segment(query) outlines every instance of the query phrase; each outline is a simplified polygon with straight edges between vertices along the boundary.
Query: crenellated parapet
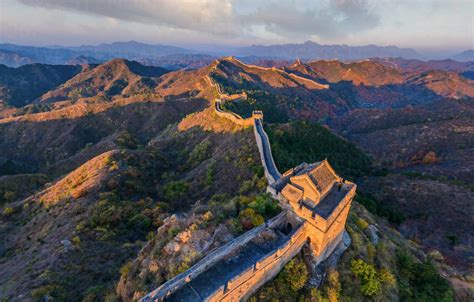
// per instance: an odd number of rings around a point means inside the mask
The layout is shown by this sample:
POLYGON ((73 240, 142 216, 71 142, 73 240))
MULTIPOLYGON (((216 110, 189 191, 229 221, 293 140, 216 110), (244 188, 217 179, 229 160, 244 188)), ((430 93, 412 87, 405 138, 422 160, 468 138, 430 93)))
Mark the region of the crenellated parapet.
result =
POLYGON ((259 110, 254 110, 252 113, 252 117, 254 120, 257 119, 263 120, 263 111, 259 110))

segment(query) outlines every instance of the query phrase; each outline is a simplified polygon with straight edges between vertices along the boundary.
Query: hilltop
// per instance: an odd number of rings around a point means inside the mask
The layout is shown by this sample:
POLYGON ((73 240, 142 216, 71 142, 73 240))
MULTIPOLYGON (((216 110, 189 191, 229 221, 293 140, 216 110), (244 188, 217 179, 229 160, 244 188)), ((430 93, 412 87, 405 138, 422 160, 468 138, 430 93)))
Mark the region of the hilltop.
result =
POLYGON ((4 65, 0 65, 0 98, 9 105, 16 107, 22 107, 34 101, 43 94, 68 80, 82 71, 83 67, 76 66, 46 65, 42 64, 32 64, 15 68, 11 68, 4 65))
POLYGON ((76 75, 56 89, 49 92, 40 97, 40 102, 55 102, 70 99, 75 99, 99 96, 103 96, 109 98, 119 95, 123 97, 135 94, 144 94, 152 92, 157 83, 154 79, 168 72, 168 71, 160 67, 144 66, 136 62, 123 59, 115 59, 105 63, 76 75))

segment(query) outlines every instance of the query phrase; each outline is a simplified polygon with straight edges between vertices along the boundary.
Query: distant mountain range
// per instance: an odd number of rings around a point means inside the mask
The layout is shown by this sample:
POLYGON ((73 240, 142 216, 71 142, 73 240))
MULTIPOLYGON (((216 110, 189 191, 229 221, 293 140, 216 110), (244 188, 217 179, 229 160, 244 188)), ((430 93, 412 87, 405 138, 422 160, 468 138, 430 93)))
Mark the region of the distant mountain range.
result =
POLYGON ((462 52, 452 57, 454 60, 463 62, 464 61, 474 61, 474 50, 470 49, 462 52))
POLYGON ((241 55, 267 57, 278 57, 286 59, 294 59, 298 58, 305 59, 330 59, 347 60, 364 59, 372 57, 401 57, 409 59, 414 58, 422 58, 422 55, 412 49, 406 48, 400 48, 393 46, 383 47, 374 45, 360 46, 336 45, 323 45, 310 41, 300 44, 293 44, 271 45, 267 46, 257 45, 241 48, 239 51, 241 55))
POLYGON ((127 42, 116 42, 108 44, 100 44, 95 46, 87 45, 76 47, 67 47, 59 46, 45 47, 23 46, 8 43, 0 44, 0 63, 11 67, 15 67, 31 63, 58 64, 67 64, 100 63, 115 58, 121 58, 133 60, 150 59, 170 55, 198 53, 196 51, 172 46, 160 45, 153 45, 141 43, 133 41, 127 42))
POLYGON ((15 52, 7 50, 0 50, 0 60, 1 64, 3 64, 9 67, 17 67, 28 64, 31 64, 35 62, 32 58, 25 56, 23 56, 15 52))
MULTIPOLYGON (((207 65, 213 60, 222 55, 234 55, 248 62, 271 61, 277 65, 281 62, 299 58, 305 60, 330 60, 351 61, 372 58, 391 58, 416 59, 421 60, 426 59, 423 55, 410 48, 400 48, 393 46, 384 47, 373 45, 359 46, 337 45, 324 45, 309 41, 301 44, 257 45, 233 49, 232 53, 214 53, 158 44, 153 45, 132 41, 126 42, 116 42, 108 44, 88 45, 73 47, 59 46, 39 47, 18 45, 7 43, 0 44, 0 63, 10 67, 17 67, 31 63, 79 65, 88 64, 98 64, 116 58, 138 61, 146 65, 159 66, 170 70, 185 69, 194 69, 207 65)), ((474 60, 474 50, 467 50, 451 58, 458 61, 467 61, 474 60)))
POLYGON ((141 43, 134 41, 130 41, 128 42, 116 42, 108 44, 100 44, 96 46, 90 45, 75 47, 69 47, 68 49, 80 54, 102 60, 108 60, 112 58, 123 58, 127 59, 148 58, 160 57, 161 56, 177 54, 185 54, 196 53, 196 51, 177 47, 157 44, 153 45, 141 43))

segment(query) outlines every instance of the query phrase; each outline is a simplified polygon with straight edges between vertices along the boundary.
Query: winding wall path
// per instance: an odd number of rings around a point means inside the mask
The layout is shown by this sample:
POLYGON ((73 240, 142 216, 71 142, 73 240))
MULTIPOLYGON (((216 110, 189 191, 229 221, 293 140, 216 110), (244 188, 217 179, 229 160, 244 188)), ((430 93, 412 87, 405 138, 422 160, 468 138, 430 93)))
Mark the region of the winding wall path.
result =
POLYGON ((237 124, 244 126, 254 126, 254 132, 262 163, 265 170, 265 175, 269 184, 270 185, 276 182, 281 177, 281 173, 279 172, 272 155, 270 142, 268 136, 264 130, 263 125, 263 113, 260 111, 254 111, 251 118, 247 118, 245 119, 236 113, 223 110, 221 106, 223 101, 233 99, 233 100, 238 99, 239 96, 243 98, 245 94, 235 95, 230 96, 222 92, 220 85, 207 76, 207 79, 215 89, 219 98, 215 99, 215 110, 218 115, 228 119, 237 124))
POLYGON ((277 167, 272 156, 271 147, 268 136, 263 128, 262 119, 258 118, 254 118, 254 132, 259 150, 263 166, 264 166, 265 172, 269 185, 273 184, 276 181, 281 177, 281 173, 279 172, 277 167))

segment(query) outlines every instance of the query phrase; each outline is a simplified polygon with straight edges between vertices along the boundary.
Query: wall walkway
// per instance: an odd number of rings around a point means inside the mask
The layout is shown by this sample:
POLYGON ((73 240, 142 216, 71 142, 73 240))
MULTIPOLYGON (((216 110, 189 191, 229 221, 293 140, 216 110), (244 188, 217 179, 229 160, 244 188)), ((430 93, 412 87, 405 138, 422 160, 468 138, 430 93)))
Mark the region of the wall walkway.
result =
MULTIPOLYGON (((176 292, 183 296, 194 297, 191 293, 186 291, 188 284, 192 284, 193 280, 200 277, 205 273, 218 266, 229 255, 233 255, 234 259, 239 258, 239 252, 245 251, 247 246, 259 236, 267 229, 275 229, 284 225, 287 220, 286 214, 289 214, 285 211, 264 223, 253 229, 234 239, 223 246, 214 250, 188 270, 174 277, 141 299, 142 302, 161 301, 173 301, 174 298, 177 298, 176 292)), ((236 287, 238 277, 243 273, 232 275, 223 288, 221 284, 211 287, 212 296, 222 293, 223 296, 227 295, 233 291, 236 287)), ((213 282, 218 282, 219 279, 224 280, 225 272, 221 272, 210 285, 214 285, 213 282)), ((263 260, 269 257, 265 257, 257 259, 256 266, 261 265, 263 260)), ((197 290, 199 286, 194 282, 194 286, 197 290)), ((295 235, 288 237, 290 241, 295 235)), ((248 254, 246 259, 252 259, 248 254)), ((205 300, 203 296, 201 300, 205 300)))
POLYGON ((272 156, 271 147, 268 136, 264 130, 262 123, 262 119, 256 118, 254 121, 254 132, 259 150, 261 158, 265 171, 265 175, 268 181, 269 185, 273 184, 281 177, 281 173, 279 172, 277 167, 272 156))
POLYGON ((281 173, 279 172, 272 155, 270 142, 268 136, 264 130, 263 125, 263 114, 259 111, 254 112, 251 118, 244 119, 236 113, 223 110, 221 106, 225 100, 234 100, 240 98, 246 98, 246 94, 231 95, 231 96, 223 93, 220 85, 207 76, 207 79, 216 90, 219 98, 215 100, 215 110, 216 114, 230 120, 235 123, 242 126, 254 126, 254 133, 267 180, 270 185, 276 182, 281 177, 281 173))

